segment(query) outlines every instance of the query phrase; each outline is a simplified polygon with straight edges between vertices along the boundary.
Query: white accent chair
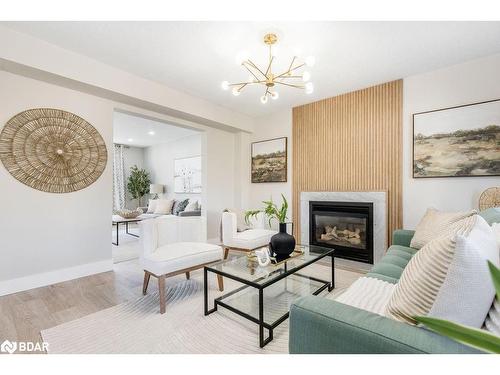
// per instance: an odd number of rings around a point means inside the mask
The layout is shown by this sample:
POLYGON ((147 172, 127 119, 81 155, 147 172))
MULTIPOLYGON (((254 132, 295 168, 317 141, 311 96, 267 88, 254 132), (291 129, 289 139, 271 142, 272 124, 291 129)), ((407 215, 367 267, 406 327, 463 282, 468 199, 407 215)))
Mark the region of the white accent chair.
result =
MULTIPOLYGON (((162 216, 158 218, 140 221, 142 249, 141 261, 144 271, 143 295, 146 294, 151 275, 158 279, 160 302, 160 313, 164 314, 166 309, 165 288, 165 278, 185 273, 188 280, 190 276, 190 272, 222 259, 222 250, 220 246, 206 243, 206 218, 201 216, 193 217, 162 216)), ((218 275, 218 282, 219 290, 223 290, 223 278, 218 275)))
POLYGON ((249 223, 251 228, 241 232, 237 232, 237 215, 232 212, 222 212, 222 241, 224 249, 224 259, 227 259, 230 250, 249 252, 262 247, 268 245, 272 236, 278 232, 276 231, 265 228, 265 217, 263 213, 259 213, 256 218, 250 218, 249 223))

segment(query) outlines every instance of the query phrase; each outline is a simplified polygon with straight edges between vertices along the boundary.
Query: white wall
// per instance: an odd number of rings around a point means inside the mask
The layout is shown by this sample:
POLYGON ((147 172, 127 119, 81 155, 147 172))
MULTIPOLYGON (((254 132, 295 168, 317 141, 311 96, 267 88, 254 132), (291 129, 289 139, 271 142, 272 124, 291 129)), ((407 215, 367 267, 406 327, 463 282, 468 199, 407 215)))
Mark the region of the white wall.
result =
POLYGON ((14 115, 29 108, 44 107, 58 108, 72 112, 84 118, 98 130, 105 141, 108 151, 108 161, 105 171, 97 181, 90 186, 80 191, 64 194, 55 194, 39 191, 22 184, 9 174, 2 164, 0 167, 0 205, 4 214, 0 215, 0 295, 6 293, 46 282, 60 281, 68 276, 65 270, 72 268, 69 278, 111 269, 110 222, 112 184, 112 158, 109 153, 112 148, 112 131, 113 103, 109 101, 71 90, 0 71, 0 101, 2 108, 0 115, 0 124, 4 124, 14 115), (59 273, 46 273, 58 270, 59 273))
POLYGON ((472 208, 477 208, 479 196, 482 191, 491 186, 500 185, 500 177, 462 177, 440 178, 412 179, 412 114, 424 111, 500 98, 500 54, 449 67, 424 74, 404 78, 403 141, 403 220, 405 228, 414 228, 424 213, 427 207, 433 207, 443 210, 466 210, 472 208))
POLYGON ((246 192, 246 196, 242 200, 242 209, 261 208, 263 200, 267 200, 272 197, 273 201, 280 204, 282 203, 281 193, 285 196, 289 203, 289 211, 288 216, 291 222, 292 216, 292 186, 292 109, 277 112, 268 116, 257 118, 254 125, 254 132, 243 140, 242 165, 244 169, 242 193, 246 192), (288 152, 287 169, 287 183, 251 183, 251 142, 260 141, 280 137, 287 137, 288 152))
MULTIPOLYGON (((126 187, 130 174, 130 169, 135 165, 139 168, 144 168, 144 149, 139 147, 127 146, 123 149, 124 158, 125 180, 126 187)), ((126 207, 130 209, 136 209, 139 205, 137 199, 133 199, 128 191, 128 190, 125 186, 125 193, 126 207)), ((145 205, 147 201, 147 197, 142 197, 142 205, 145 205)))
POLYGON ((174 192, 174 160, 176 159, 197 156, 201 156, 201 148, 202 136, 200 134, 182 138, 175 141, 151 146, 144 148, 144 166, 150 174, 152 183, 165 185, 166 191, 163 196, 169 199, 196 199, 201 201, 201 194, 182 194, 174 192))

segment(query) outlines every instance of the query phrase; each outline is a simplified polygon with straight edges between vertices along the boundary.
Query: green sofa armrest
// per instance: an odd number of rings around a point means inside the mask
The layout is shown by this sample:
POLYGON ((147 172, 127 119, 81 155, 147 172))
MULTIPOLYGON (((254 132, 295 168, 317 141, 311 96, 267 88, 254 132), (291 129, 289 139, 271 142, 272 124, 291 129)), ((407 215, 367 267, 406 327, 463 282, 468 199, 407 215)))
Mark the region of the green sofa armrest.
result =
POLYGON ((433 353, 479 353, 474 349, 470 348, 423 328, 409 325, 363 310, 328 299, 315 296, 299 298, 291 307, 290 314, 289 339, 289 353, 294 354, 353 354, 364 354, 433 353))
POLYGON ((398 229, 393 232, 393 236, 392 245, 398 245, 408 247, 410 247, 411 240, 416 232, 414 230, 410 230, 398 229))

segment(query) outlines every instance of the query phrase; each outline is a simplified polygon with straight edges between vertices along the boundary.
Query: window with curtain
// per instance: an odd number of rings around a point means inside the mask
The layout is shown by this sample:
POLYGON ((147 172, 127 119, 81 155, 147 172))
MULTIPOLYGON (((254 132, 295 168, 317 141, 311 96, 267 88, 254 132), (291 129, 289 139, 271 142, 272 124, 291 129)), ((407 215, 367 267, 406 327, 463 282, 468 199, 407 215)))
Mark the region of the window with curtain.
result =
POLYGON ((124 208, 125 204, 125 186, 124 153, 124 149, 123 145, 114 144, 113 153, 113 211, 119 210, 124 208))

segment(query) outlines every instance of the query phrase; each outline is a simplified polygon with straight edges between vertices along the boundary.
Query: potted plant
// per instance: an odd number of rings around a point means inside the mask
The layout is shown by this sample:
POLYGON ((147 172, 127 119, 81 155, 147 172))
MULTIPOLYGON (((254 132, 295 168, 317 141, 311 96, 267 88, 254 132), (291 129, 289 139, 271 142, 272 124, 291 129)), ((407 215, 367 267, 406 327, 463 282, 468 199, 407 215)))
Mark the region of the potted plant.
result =
POLYGON ((272 220, 277 220, 279 224, 279 233, 272 236, 269 246, 271 252, 278 257, 286 257, 294 251, 296 243, 295 238, 286 232, 286 225, 288 206, 288 202, 282 193, 282 203, 280 208, 272 201, 272 197, 269 201, 263 201, 265 207, 261 210, 250 210, 245 213, 245 220, 248 225, 250 217, 255 217, 261 212, 265 214, 271 227, 272 220))
POLYGON ((133 199, 137 199, 139 208, 141 205, 141 200, 143 196, 149 193, 149 188, 151 181, 148 172, 144 169, 139 169, 135 164, 131 169, 130 175, 128 179, 127 189, 133 199))

